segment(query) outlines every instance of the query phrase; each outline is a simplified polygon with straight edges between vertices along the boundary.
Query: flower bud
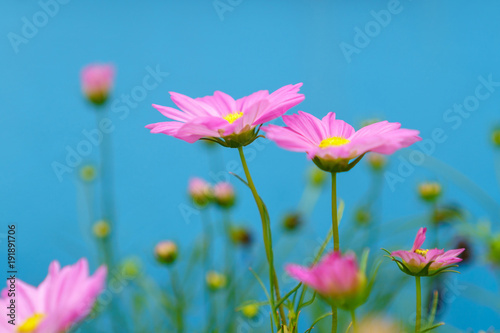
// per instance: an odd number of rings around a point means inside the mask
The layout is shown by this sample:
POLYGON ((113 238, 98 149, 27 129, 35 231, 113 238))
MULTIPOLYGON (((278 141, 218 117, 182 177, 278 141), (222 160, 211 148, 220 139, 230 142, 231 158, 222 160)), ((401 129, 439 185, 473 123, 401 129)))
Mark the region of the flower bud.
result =
POLYGON ((359 269, 354 254, 350 254, 342 255, 338 250, 324 256, 321 261, 310 268, 292 264, 285 267, 288 274, 316 291, 325 299, 330 303, 347 310, 354 309, 366 301, 369 291, 366 274, 359 269))
POLYGON ((139 259, 135 257, 134 257, 126 259, 122 264, 121 267, 121 271, 125 279, 131 279, 135 278, 140 274, 141 270, 141 266, 140 259, 139 259))
POLYGON ((229 208, 233 206, 235 201, 235 194, 233 186, 230 183, 226 182, 221 182, 217 184, 216 184, 213 189, 213 194, 216 204, 223 208, 229 208))
POLYGON ((300 213, 296 212, 294 213, 287 213, 284 217, 282 223, 284 229, 288 231, 292 231, 298 229, 303 223, 302 217, 300 213))
POLYGON ((236 226, 231 229, 230 237, 231 237, 232 242, 236 244, 237 245, 247 246, 251 245, 252 241, 252 235, 250 231, 247 228, 239 226, 236 226))
POLYGON ((82 180, 86 182, 90 182, 94 180, 96 176, 96 168, 92 165, 84 165, 80 170, 80 176, 82 180))
POLYGON ((448 204, 436 208, 433 214, 433 221, 436 225, 437 224, 448 222, 448 223, 457 218, 461 217, 463 213, 458 205, 448 204))
POLYGON ((492 141, 495 146, 495 147, 500 148, 500 128, 497 128, 493 131, 492 136, 492 141))
POLYGON ((374 153, 370 153, 367 157, 367 159, 368 163, 372 170, 376 171, 380 171, 381 170, 386 166, 387 162, 387 158, 383 155, 374 153))
POLYGON ((100 238, 100 239, 108 237, 111 231, 111 228, 109 224, 106 220, 98 220, 93 226, 93 233, 96 238, 100 238))
POLYGON ((315 167, 314 167, 310 169, 309 174, 309 182, 315 187, 320 187, 324 184, 327 179, 327 174, 323 171, 322 170, 315 167))
POLYGON ((200 178, 190 178, 188 188, 188 192, 190 196, 196 205, 203 207, 207 205, 212 201, 213 197, 212 189, 209 183, 204 180, 200 178))
POLYGON ((225 275, 221 273, 219 273, 215 271, 208 271, 206 275, 206 282, 209 289, 213 291, 216 291, 225 287, 226 287, 227 283, 227 279, 225 275))
POLYGON ((498 266, 500 266, 500 234, 496 234, 489 242, 488 255, 487 255, 489 260, 494 264, 498 266))
POLYGON ((115 71, 113 66, 108 64, 92 64, 83 68, 81 75, 82 90, 90 102, 96 105, 101 105, 105 103, 108 97, 109 92, 112 87, 114 80, 115 71))
POLYGON ((155 255, 158 262, 165 264, 172 264, 177 258, 178 254, 178 250, 177 246, 174 242, 170 241, 160 241, 155 247, 155 255))
POLYGON ((256 317, 259 312, 259 306, 255 304, 249 304, 241 307, 241 311, 244 317, 251 319, 256 317))
POLYGON ((432 202, 436 201, 439 196, 440 196, 442 192, 442 188, 440 184, 437 182, 424 182, 418 185, 418 192, 421 199, 428 202, 432 202))
POLYGON ((367 225, 370 223, 371 219, 371 215, 369 210, 364 207, 359 207, 355 212, 355 221, 360 225, 367 225))

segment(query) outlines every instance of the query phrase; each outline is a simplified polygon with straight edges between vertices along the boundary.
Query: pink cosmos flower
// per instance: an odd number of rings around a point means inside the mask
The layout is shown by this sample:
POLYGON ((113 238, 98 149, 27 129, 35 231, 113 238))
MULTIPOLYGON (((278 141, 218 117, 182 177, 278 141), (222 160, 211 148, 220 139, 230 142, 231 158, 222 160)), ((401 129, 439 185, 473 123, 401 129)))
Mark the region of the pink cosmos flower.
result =
MULTIPOLYGON (((16 279, 16 307, 15 326, 8 323, 9 317, 0 320, 0 332, 7 333, 17 333, 21 332, 44 333, 66 332, 70 327, 84 319, 90 312, 97 297, 104 290, 107 271, 105 266, 100 267, 93 275, 89 277, 88 263, 86 259, 81 259, 75 265, 67 266, 61 269, 60 265, 56 260, 50 264, 48 275, 42 283, 37 287, 27 284, 20 280, 16 279)), ((8 309, 12 299, 9 295, 10 281, 8 281, 8 287, 1 292, 0 305, 1 309, 8 309)))
POLYGON ((239 147, 251 143, 258 136, 258 126, 282 115, 291 108, 304 100, 304 95, 298 93, 303 83, 292 85, 287 85, 270 94, 265 90, 258 91, 248 96, 235 100, 230 96, 220 91, 216 91, 213 96, 208 96, 194 99, 178 93, 170 92, 172 100, 180 109, 157 105, 152 105, 165 116, 174 121, 154 123, 146 126, 153 133, 163 133, 191 143, 201 139, 211 140, 228 147, 239 147))
POLYGON ((230 207, 234 204, 235 198, 235 192, 233 186, 228 182, 220 182, 215 185, 213 189, 214 197, 215 200, 217 204, 221 206, 226 208, 230 207))
POLYGON ((207 204, 212 200, 213 196, 213 191, 211 185, 203 179, 194 177, 189 180, 188 188, 188 192, 190 196, 197 205, 203 206, 207 204))
POLYGON ((365 274, 358 267, 354 254, 347 254, 342 256, 340 252, 336 251, 326 255, 319 263, 309 268, 293 264, 287 265, 286 270, 290 276, 291 276, 317 291, 324 298, 333 302, 339 306, 347 307, 354 304, 359 305, 360 296, 364 296, 366 290, 367 280, 365 274))
POLYGON ((113 66, 108 64, 90 64, 82 69, 81 74, 81 81, 83 92, 92 103, 99 105, 103 104, 107 99, 109 92, 113 85, 115 73, 115 70, 113 66))
POLYGON ((457 267, 455 264, 462 261, 462 259, 458 257, 465 249, 463 248, 450 250, 445 252, 443 249, 423 249, 421 248, 425 240, 426 228, 420 228, 415 239, 413 246, 410 251, 400 250, 390 253, 391 258, 396 261, 400 269, 407 274, 417 276, 431 276, 443 272, 447 272, 449 267, 457 267), (401 258, 403 260, 396 259, 395 257, 401 258))
POLYGON ((382 121, 364 127, 356 132, 352 126, 341 120, 336 119, 335 113, 330 112, 320 120, 312 115, 300 110, 298 114, 283 116, 286 127, 271 125, 262 128, 268 138, 276 142, 278 146, 291 151, 306 152, 308 157, 314 161, 321 169, 331 172, 340 172, 349 170, 356 163, 349 165, 349 160, 359 158, 369 151, 382 154, 392 154, 397 150, 408 146, 420 140, 419 131, 400 128, 402 124, 382 121))

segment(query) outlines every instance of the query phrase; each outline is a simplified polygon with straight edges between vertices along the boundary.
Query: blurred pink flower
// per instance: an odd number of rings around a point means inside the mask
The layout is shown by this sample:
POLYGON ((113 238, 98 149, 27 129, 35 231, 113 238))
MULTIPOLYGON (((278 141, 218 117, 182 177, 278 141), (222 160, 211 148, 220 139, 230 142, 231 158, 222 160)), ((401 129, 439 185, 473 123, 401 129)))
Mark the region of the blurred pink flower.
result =
POLYGON ((287 127, 269 125, 261 129, 267 133, 267 138, 276 142, 278 146, 291 151, 306 152, 308 157, 314 161, 321 169, 331 172, 347 171, 349 160, 360 156, 367 152, 374 152, 382 154, 391 154, 398 150, 421 140, 417 130, 401 129, 401 123, 391 123, 387 121, 378 122, 364 127, 356 132, 352 126, 341 120, 335 119, 335 113, 330 112, 320 120, 312 115, 305 112, 299 111, 300 113, 282 117, 287 127))
POLYGON ((203 138, 211 139, 225 146, 234 147, 247 145, 255 139, 258 133, 255 128, 260 125, 282 115, 291 108, 304 100, 304 95, 298 93, 302 83, 292 85, 287 85, 270 94, 265 90, 258 91, 248 96, 235 100, 230 96, 220 91, 216 91, 213 96, 208 96, 194 99, 178 93, 170 92, 172 101, 182 110, 164 106, 153 105, 161 114, 175 121, 154 123, 146 126, 153 133, 164 133, 191 143, 203 138))
POLYGON ((356 299, 364 293, 367 282, 364 272, 359 270, 354 254, 347 254, 343 256, 337 251, 326 255, 319 263, 310 268, 292 264, 286 266, 286 270, 289 275, 315 290, 323 297, 336 303, 345 304, 349 303, 349 298, 356 299))
POLYGON ((106 101, 114 82, 115 70, 113 66, 108 64, 90 64, 83 68, 81 72, 81 82, 83 91, 87 98, 93 103, 99 105, 103 104, 106 101))
POLYGON ((211 185, 203 179, 196 177, 194 177, 189 180, 188 188, 188 192, 190 196, 197 205, 203 206, 207 204, 212 200, 213 196, 213 191, 211 185))
POLYGON ((223 207, 230 207, 234 204, 235 198, 235 194, 234 187, 228 182, 220 182, 215 185, 213 189, 214 198, 217 204, 223 207))
MULTIPOLYGON (((27 332, 42 333, 66 332, 70 327, 82 320, 89 314, 98 296, 104 290, 107 271, 105 266, 100 267, 93 275, 89 276, 87 259, 81 259, 75 264, 61 268, 59 263, 55 261, 50 264, 48 276, 37 288, 16 279, 16 311, 15 326, 8 323, 9 317, 0 321, 0 332, 11 333, 27 332)), ((2 291, 0 302, 2 308, 8 310, 12 298, 8 295, 10 286, 9 280, 8 287, 2 291)))
POLYGON ((393 259, 397 261, 399 268, 404 272, 410 275, 423 276, 431 276, 440 273, 455 264, 462 261, 462 259, 458 257, 465 249, 454 249, 445 252, 443 249, 422 249, 421 247, 425 240, 426 228, 420 228, 415 239, 413 246, 410 251, 400 250, 389 253, 393 259), (402 258, 402 262, 394 258, 396 257, 402 258))

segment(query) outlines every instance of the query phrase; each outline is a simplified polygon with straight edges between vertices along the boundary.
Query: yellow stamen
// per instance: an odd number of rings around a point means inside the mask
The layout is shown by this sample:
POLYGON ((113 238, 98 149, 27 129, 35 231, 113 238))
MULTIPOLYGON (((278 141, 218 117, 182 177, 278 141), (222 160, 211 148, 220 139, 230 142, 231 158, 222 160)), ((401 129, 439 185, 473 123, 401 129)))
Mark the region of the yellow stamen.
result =
POLYGON ((237 112, 239 111, 228 114, 226 116, 222 117, 231 124, 235 121, 243 116, 243 112, 237 112))
POLYGON ((430 250, 426 249, 416 249, 415 252, 416 253, 421 255, 425 257, 427 253, 430 250))
POLYGON ((43 320, 45 316, 44 314, 36 313, 31 317, 29 318, 17 329, 17 332, 22 333, 27 333, 35 331, 43 320))
POLYGON ((322 140, 320 144, 319 145, 320 148, 324 148, 328 147, 345 145, 346 144, 350 142, 351 141, 342 137, 334 136, 336 137, 332 137, 322 140))

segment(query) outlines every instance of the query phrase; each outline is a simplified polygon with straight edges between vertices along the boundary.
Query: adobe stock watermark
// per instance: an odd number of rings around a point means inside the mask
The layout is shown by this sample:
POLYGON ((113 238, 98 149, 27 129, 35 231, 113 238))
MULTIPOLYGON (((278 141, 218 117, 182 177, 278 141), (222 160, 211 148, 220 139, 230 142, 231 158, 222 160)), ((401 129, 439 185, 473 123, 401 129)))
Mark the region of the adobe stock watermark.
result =
POLYGON ((404 183, 406 179, 414 173, 416 167, 420 166, 426 161, 426 157, 431 156, 435 153, 437 146, 447 141, 449 137, 446 132, 451 130, 455 131, 459 129, 462 125, 465 119, 467 119, 476 111, 480 108, 481 102, 483 102, 492 96, 500 85, 500 81, 493 81, 492 73, 486 77, 480 76, 476 79, 480 82, 476 87, 473 94, 465 97, 461 104, 456 103, 451 107, 444 111, 442 118, 444 122, 450 128, 436 128, 432 131, 431 136, 415 144, 416 149, 412 150, 407 157, 398 156, 399 162, 396 173, 387 170, 384 174, 385 179, 391 191, 394 192, 398 183, 404 183))
POLYGON ((244 1, 245 0, 214 0, 212 4, 218 16, 221 21, 224 21, 224 16, 226 12, 232 12, 237 6, 241 5, 244 1))
POLYGON ((26 44, 38 35, 40 29, 44 28, 50 21, 53 18, 59 13, 61 6, 67 4, 72 0, 41 0, 37 2, 41 10, 36 11, 31 17, 23 16, 21 19, 22 25, 20 33, 10 32, 6 35, 15 54, 19 53, 21 44, 26 44))
MULTIPOLYGON (((356 26, 354 29, 355 34, 353 38, 352 44, 343 41, 339 45, 340 49, 342 52, 347 63, 351 63, 353 54, 358 54, 370 44, 373 39, 380 35, 383 29, 389 25, 392 21, 393 17, 401 13, 404 8, 399 0, 389 0, 385 9, 378 11, 373 10, 369 12, 373 19, 366 23, 363 28, 356 26)), ((411 2, 413 0, 406 0, 411 2)))
MULTIPOLYGON (((99 146, 103 140, 103 136, 112 133, 116 128, 114 122, 109 118, 105 117, 100 120, 97 127, 90 130, 83 129, 81 133, 83 137, 74 147, 69 145, 65 146, 66 154, 65 158, 63 162, 55 161, 51 163, 52 170, 61 183, 65 174, 71 173, 82 164, 84 157, 88 156, 93 152, 94 148, 99 146)), ((143 78, 141 84, 135 86, 131 89, 129 94, 123 94, 118 98, 113 99, 110 103, 110 110, 113 114, 117 114, 120 120, 126 119, 129 115, 131 110, 137 108, 140 102, 144 101, 150 92, 157 88, 170 73, 161 71, 160 65, 156 65, 155 69, 150 66, 145 67, 146 74, 143 78)))

